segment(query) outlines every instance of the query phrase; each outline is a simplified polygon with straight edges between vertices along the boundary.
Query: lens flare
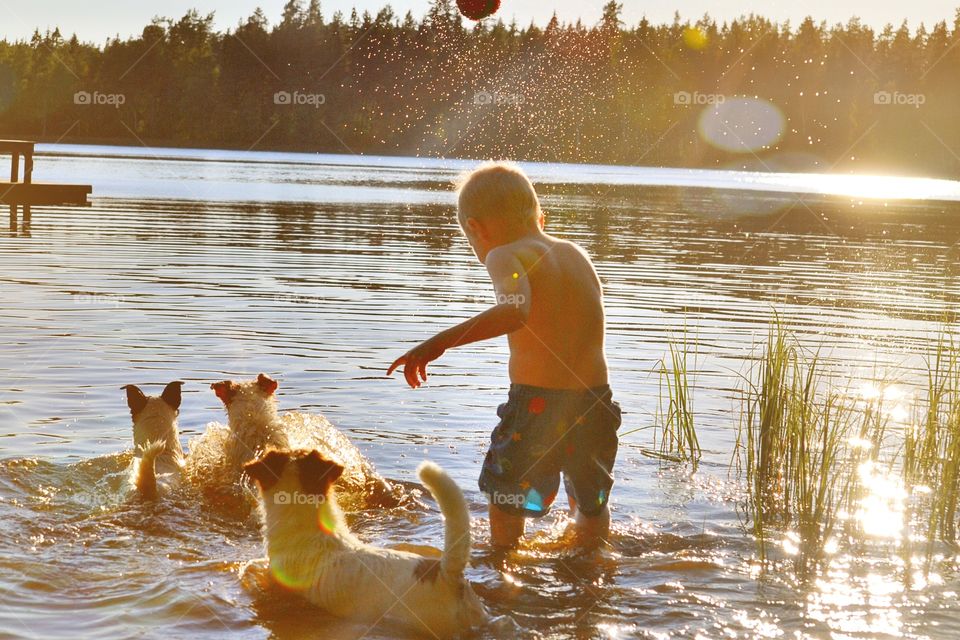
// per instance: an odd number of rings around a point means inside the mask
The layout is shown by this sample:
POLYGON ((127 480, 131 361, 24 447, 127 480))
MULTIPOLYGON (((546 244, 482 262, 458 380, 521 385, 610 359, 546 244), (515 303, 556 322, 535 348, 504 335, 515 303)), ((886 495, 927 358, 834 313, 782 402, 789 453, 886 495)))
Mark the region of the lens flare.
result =
POLYGON ((698 27, 687 27, 683 33, 683 43, 689 48, 695 50, 702 50, 707 44, 707 36, 705 32, 698 27))
POLYGON ((753 153, 772 148, 781 138, 785 129, 785 119, 779 108, 769 101, 757 98, 741 96, 726 98, 706 107, 700 115, 698 126, 699 133, 706 142, 720 149, 733 153, 753 153))
POLYGON ((321 531, 331 536, 335 532, 336 526, 336 520, 328 509, 323 508, 318 511, 318 526, 321 531))
POLYGON ((301 591, 308 587, 310 583, 309 572, 303 572, 303 575, 293 575, 276 566, 271 565, 270 570, 276 582, 285 588, 294 591, 301 591))

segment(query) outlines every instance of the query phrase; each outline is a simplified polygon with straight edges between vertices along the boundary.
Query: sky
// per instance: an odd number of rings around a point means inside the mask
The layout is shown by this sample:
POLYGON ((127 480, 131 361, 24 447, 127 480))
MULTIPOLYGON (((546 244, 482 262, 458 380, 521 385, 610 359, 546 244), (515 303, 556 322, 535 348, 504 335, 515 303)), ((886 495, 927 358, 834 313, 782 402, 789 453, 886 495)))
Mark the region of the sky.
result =
MULTIPOLYGON (((154 16, 178 18, 193 7, 204 13, 215 12, 217 29, 231 28, 261 6, 272 23, 278 20, 285 0, 172 0, 165 2, 118 0, 33 0, 23 1, 0 0, 0 39, 28 39, 36 27, 42 31, 58 26, 65 35, 76 33, 81 40, 102 44, 107 37, 138 35, 154 16)), ((951 25, 960 0, 913 0, 908 3, 897 0, 807 0, 803 2, 772 0, 622 0, 625 21, 634 24, 645 15, 653 22, 671 22, 675 9, 684 17, 695 19, 707 12, 720 22, 753 12, 778 21, 789 20, 795 25, 807 15, 829 23, 844 22, 856 14, 867 24, 879 28, 888 22, 898 26, 906 18, 912 28, 922 22, 928 25, 946 19, 951 25)), ((605 0, 502 0, 500 13, 506 22, 515 17, 519 24, 527 24, 532 20, 543 25, 555 9, 561 20, 574 21, 579 18, 587 24, 597 22, 605 0)), ((389 0, 321 0, 322 12, 326 18, 339 9, 348 15, 352 6, 374 13, 389 0)), ((411 10, 418 19, 425 12, 430 0, 392 0, 388 2, 400 16, 411 10)))

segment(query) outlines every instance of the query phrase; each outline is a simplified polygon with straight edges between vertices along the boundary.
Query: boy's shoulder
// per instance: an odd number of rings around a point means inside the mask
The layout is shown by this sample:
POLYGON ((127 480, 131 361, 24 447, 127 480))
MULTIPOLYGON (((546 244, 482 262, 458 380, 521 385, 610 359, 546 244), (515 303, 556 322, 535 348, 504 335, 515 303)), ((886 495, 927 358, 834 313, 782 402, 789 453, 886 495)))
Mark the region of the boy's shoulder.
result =
POLYGON ((585 253, 581 247, 573 242, 545 234, 538 236, 525 236, 517 239, 512 242, 498 246, 491 251, 501 251, 504 253, 511 253, 515 255, 525 253, 532 251, 541 253, 560 248, 572 248, 581 253, 585 253))
POLYGON ((501 245, 491 250, 489 255, 495 260, 516 259, 525 264, 530 260, 541 262, 545 254, 552 253, 563 253, 568 252, 576 254, 592 264, 589 254, 577 243, 544 234, 539 237, 523 237, 506 244, 501 245))

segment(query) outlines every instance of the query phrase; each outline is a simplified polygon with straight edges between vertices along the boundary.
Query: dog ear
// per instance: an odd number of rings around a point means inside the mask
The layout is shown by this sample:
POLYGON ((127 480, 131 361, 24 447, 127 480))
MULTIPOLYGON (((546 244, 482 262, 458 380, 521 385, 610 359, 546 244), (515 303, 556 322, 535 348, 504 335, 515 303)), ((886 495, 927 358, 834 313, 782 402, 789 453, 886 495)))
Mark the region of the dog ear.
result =
POLYGON ((268 395, 272 394, 278 387, 278 382, 270 377, 260 372, 257 379, 257 384, 262 391, 268 395))
POLYGON ((301 485, 306 493, 321 496, 326 496, 330 488, 343 473, 344 467, 332 461, 323 458, 315 449, 297 461, 301 485))
POLYGON ((121 388, 126 391, 127 404, 132 416, 143 410, 147 403, 147 398, 137 386, 130 384, 121 388))
POLYGON ((181 381, 174 381, 167 384, 161 395, 161 399, 165 401, 169 406, 175 410, 179 410, 181 403, 181 388, 184 383, 181 381))
POLYGON ((245 464, 243 468, 245 473, 259 484, 263 491, 269 490, 279 479, 289 459, 289 454, 283 451, 271 450, 258 459, 245 464))
POLYGON ((217 382, 211 384, 210 387, 221 401, 226 405, 232 398, 235 392, 233 382, 228 380, 217 382))

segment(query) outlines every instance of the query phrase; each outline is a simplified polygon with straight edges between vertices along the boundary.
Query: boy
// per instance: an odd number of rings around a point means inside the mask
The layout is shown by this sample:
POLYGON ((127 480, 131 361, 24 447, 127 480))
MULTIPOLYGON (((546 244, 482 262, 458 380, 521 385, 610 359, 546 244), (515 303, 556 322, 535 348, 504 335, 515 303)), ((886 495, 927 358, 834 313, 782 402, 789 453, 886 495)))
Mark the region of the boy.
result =
POLYGON ((509 371, 511 383, 508 401, 497 409, 500 423, 494 430, 478 484, 488 496, 492 544, 498 547, 514 547, 523 535, 525 517, 546 515, 558 489, 561 472, 574 516, 577 542, 590 547, 606 537, 610 525, 607 502, 613 482, 612 469, 617 450, 620 409, 611 396, 604 350, 604 314, 600 283, 588 255, 575 244, 549 236, 543 231, 544 219, 533 184, 517 166, 507 163, 487 163, 469 174, 458 187, 458 220, 479 261, 486 266, 498 299, 495 305, 467 321, 435 335, 394 361, 386 375, 402 365, 407 383, 414 389, 427 379, 426 365, 441 356, 447 349, 507 334, 510 348, 509 371))

